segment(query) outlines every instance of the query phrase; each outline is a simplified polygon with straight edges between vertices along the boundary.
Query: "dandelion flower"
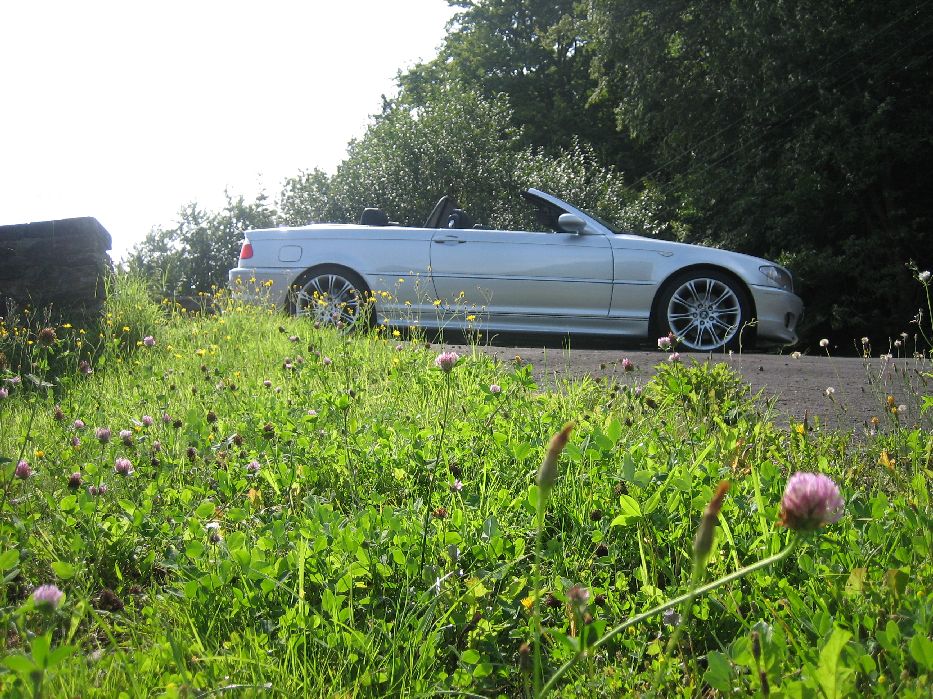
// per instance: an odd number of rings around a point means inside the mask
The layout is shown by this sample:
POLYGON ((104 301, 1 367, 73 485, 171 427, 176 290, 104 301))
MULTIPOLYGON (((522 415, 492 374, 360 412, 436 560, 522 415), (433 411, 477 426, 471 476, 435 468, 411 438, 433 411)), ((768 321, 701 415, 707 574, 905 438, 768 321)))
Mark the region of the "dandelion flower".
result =
POLYGON ((825 474, 798 472, 792 475, 788 481, 781 503, 780 524, 794 530, 808 532, 837 521, 841 518, 845 504, 834 481, 825 474))

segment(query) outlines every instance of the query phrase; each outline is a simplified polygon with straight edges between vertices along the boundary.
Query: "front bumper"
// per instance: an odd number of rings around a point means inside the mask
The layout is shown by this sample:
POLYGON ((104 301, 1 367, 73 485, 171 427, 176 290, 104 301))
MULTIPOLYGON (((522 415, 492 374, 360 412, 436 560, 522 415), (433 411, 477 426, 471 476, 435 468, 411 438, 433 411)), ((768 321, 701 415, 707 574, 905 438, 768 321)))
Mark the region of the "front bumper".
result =
POLYGON ((772 287, 752 286, 751 290, 756 309, 757 325, 757 338, 760 343, 765 344, 791 345, 797 342, 796 328, 804 312, 803 301, 793 293, 772 287))

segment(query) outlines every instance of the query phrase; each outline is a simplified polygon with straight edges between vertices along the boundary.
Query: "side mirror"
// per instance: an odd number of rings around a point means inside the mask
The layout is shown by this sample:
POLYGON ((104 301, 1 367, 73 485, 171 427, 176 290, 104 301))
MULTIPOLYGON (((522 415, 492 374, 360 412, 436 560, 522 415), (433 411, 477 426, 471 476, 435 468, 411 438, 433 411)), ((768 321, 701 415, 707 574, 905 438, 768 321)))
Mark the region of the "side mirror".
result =
POLYGON ((586 229, 586 222, 575 214, 565 213, 559 216, 558 223, 561 231, 571 233, 580 234, 586 229))

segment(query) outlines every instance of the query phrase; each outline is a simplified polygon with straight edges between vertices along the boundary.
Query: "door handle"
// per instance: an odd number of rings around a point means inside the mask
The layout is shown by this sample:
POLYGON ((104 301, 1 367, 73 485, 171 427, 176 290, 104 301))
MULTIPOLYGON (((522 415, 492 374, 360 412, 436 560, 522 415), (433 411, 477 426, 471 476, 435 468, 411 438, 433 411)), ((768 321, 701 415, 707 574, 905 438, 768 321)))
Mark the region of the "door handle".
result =
POLYGON ((450 235, 450 236, 435 237, 432 242, 439 244, 448 244, 446 243, 461 244, 468 242, 458 237, 450 235))

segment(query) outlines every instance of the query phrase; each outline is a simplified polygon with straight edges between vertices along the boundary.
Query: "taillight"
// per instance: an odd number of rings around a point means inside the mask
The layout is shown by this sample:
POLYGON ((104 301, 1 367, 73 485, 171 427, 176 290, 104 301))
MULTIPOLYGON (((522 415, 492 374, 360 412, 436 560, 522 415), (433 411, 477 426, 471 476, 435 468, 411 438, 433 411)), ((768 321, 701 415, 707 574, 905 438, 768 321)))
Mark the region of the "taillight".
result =
POLYGON ((251 243, 246 240, 242 245, 240 255, 240 260, 245 260, 249 259, 253 257, 253 249, 251 243))

